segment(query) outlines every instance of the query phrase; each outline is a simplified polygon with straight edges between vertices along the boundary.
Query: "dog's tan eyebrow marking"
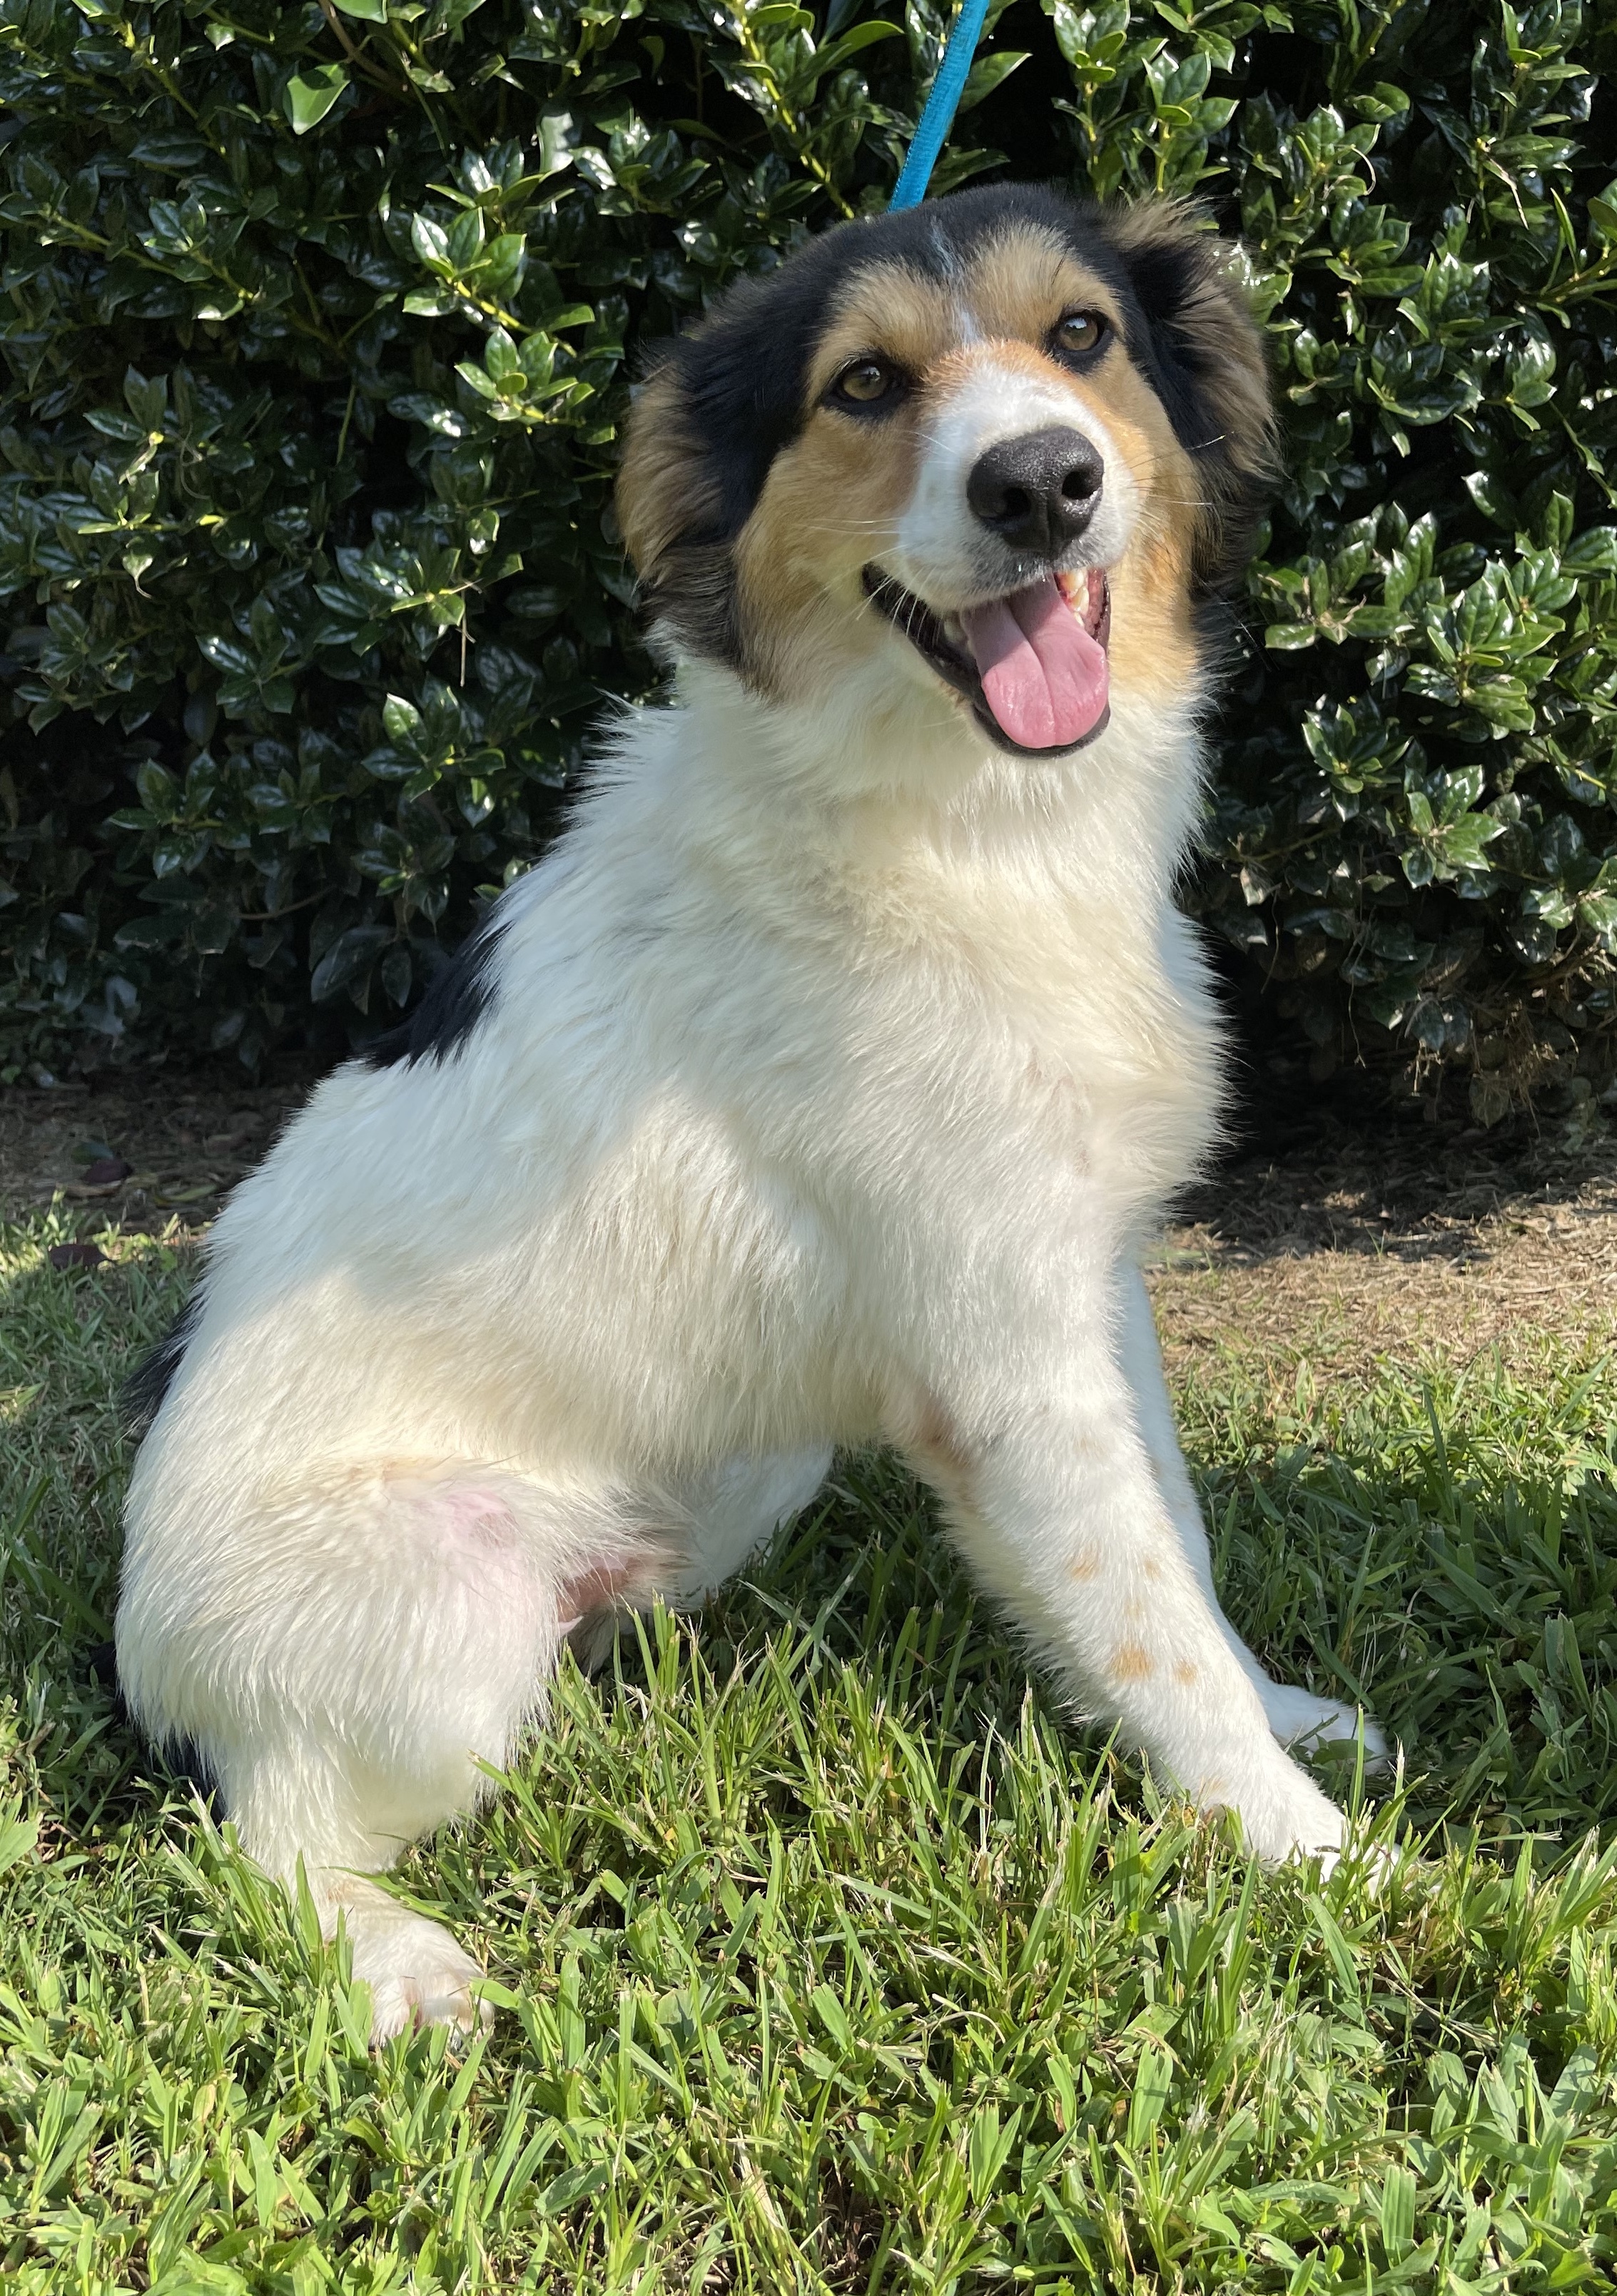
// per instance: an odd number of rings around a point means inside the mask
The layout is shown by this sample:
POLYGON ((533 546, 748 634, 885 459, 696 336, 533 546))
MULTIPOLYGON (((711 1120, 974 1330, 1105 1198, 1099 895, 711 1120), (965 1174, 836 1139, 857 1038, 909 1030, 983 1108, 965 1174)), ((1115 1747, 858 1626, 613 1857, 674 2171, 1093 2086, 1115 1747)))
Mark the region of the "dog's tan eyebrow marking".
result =
POLYGON ((805 377, 807 404, 816 406, 841 366, 861 353, 885 356, 917 375, 928 369, 952 343, 954 298, 932 280, 905 264, 874 261, 853 273, 837 296, 805 377))
POLYGON ((989 338, 1017 340, 1044 348, 1050 331, 1064 312, 1078 308, 1099 310, 1120 342, 1126 335, 1116 294, 1104 279, 1049 234, 1022 226, 997 234, 974 253, 967 271, 970 299, 981 327, 989 338))

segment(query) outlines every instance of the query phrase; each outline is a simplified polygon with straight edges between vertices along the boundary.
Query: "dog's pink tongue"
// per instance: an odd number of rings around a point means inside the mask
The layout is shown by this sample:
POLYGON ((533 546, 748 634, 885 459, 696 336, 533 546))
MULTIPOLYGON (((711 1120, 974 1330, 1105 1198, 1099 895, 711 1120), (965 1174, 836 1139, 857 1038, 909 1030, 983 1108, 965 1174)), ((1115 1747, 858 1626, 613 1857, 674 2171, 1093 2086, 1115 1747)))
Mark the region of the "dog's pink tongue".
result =
POLYGON ((1065 746, 1083 738, 1098 722, 1108 701, 1108 662, 1105 649, 1086 630, 1063 597, 1052 575, 1008 598, 964 611, 962 619, 988 705, 999 726, 1014 742, 1029 749, 1065 746))

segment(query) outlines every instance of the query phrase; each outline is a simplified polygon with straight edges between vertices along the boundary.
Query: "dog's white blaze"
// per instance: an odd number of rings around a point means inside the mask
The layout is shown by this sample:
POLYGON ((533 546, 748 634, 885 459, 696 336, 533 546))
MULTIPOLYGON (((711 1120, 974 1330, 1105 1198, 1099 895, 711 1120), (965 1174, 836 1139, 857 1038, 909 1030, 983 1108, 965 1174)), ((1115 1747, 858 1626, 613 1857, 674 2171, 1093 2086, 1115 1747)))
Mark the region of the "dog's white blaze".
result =
POLYGON ((968 506, 966 486, 973 465, 992 446, 1056 425, 1081 431, 1100 453, 1105 468, 1101 494, 1090 523, 1063 560, 1068 567, 1113 565, 1124 554, 1139 517, 1139 488, 1104 422, 1076 393, 988 356, 973 361, 967 378, 940 402, 926 428, 913 493, 897 525, 897 550, 882 563, 905 586, 929 602, 944 601, 953 607, 995 594, 983 581, 983 530, 968 506))

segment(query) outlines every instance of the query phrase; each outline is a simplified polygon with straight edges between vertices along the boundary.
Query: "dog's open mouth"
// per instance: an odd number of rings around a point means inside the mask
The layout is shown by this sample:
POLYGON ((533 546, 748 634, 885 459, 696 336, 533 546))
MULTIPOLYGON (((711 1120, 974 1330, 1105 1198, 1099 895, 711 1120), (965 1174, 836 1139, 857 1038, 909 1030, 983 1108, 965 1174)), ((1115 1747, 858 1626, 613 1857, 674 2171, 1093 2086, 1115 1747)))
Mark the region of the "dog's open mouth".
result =
POLYGON ((1108 720, 1110 593, 1106 575, 1100 568, 1051 575, 1005 597, 943 618, 873 563, 863 573, 864 590, 874 605, 917 650, 939 676, 969 700, 979 720, 1000 746, 1017 751, 1047 754, 1072 750, 1096 736, 1108 720))

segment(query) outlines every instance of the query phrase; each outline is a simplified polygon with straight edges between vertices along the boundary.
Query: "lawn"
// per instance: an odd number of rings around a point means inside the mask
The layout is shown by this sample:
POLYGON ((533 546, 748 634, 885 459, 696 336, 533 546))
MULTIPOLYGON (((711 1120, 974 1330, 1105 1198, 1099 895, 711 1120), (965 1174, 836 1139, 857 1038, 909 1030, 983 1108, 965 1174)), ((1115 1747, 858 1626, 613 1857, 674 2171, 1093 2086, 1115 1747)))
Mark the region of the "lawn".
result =
POLYGON ((887 1460, 847 1461, 822 1505, 697 1625, 661 1620, 604 1680, 561 1682, 553 1726, 482 1823, 416 1853, 400 1883, 485 1957, 500 2013, 490 2035, 457 2054, 437 2032, 368 2054, 365 2003, 312 1932, 129 1738, 85 1661, 110 1626, 124 1451, 114 1390, 185 1289, 184 1251, 123 1234, 101 1268, 52 1270, 42 1248, 70 1232, 54 1212, 0 1231, 0 1534, 5 1699, 0 1723, 0 2254, 21 2291, 464 2289, 797 2291, 1561 2289, 1608 2284, 1617 2267, 1617 1506, 1612 1476, 1617 1359, 1552 1337, 1458 1367, 1434 1352, 1334 1388, 1234 1348, 1203 1349, 1180 1395, 1233 1615, 1280 1671, 1367 1697, 1407 1752, 1397 1792, 1375 1783, 1359 1841, 1396 1846, 1389 1872, 1261 1872, 1061 1715, 952 1563, 913 1484, 887 1460))

